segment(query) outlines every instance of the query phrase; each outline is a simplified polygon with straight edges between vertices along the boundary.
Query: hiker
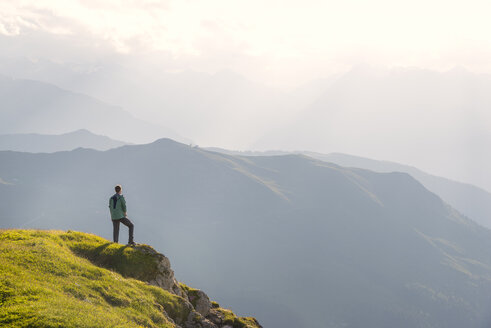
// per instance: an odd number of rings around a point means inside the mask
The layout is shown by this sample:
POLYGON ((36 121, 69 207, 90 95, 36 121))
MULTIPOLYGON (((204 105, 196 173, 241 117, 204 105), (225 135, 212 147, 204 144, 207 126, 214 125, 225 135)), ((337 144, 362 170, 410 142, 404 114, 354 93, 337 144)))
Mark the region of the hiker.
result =
POLYGON ((126 203, 124 197, 122 194, 122 189, 121 185, 115 185, 115 193, 109 200, 109 205, 111 217, 113 225, 113 241, 118 244, 119 234, 119 227, 121 222, 129 228, 129 237, 128 246, 134 246, 135 244, 133 238, 134 224, 127 218, 127 214, 126 203))

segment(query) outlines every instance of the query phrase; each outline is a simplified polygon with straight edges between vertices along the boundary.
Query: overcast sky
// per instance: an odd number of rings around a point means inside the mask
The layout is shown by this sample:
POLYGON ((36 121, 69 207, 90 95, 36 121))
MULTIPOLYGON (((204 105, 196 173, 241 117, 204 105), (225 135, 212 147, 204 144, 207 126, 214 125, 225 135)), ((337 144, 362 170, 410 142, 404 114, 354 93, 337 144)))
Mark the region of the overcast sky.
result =
MULTIPOLYGON (((413 66, 444 70, 456 65, 461 65, 478 72, 490 72, 491 39, 489 14, 491 7, 489 1, 414 0, 410 1, 388 0, 346 0, 340 1, 318 0, 289 1, 257 0, 238 1, 224 0, 134 1, 46 0, 40 1, 2 0, 0 4, 0 34, 10 37, 10 41, 23 40, 10 48, 28 50, 32 56, 44 55, 57 60, 74 60, 76 54, 84 59, 115 55, 159 57, 171 69, 190 69, 211 72, 227 68, 243 74, 253 80, 276 86, 298 85, 311 79, 345 71, 354 64, 362 62, 387 66, 413 66), (25 39, 35 36, 51 47, 35 47, 25 39)), ((1 49, 6 53, 12 53, 14 49, 1 49)))

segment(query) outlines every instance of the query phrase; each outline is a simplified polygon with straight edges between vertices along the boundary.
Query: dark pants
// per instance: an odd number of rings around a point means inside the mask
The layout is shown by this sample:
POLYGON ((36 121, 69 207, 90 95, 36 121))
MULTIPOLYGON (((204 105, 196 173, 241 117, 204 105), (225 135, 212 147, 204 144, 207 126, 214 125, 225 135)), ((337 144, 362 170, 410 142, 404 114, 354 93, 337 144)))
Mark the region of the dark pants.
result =
POLYGON ((119 229, 120 223, 122 223, 129 228, 129 239, 128 243, 133 243, 133 237, 134 225, 127 217, 116 220, 112 220, 113 224, 113 240, 116 244, 117 243, 119 238, 119 229))

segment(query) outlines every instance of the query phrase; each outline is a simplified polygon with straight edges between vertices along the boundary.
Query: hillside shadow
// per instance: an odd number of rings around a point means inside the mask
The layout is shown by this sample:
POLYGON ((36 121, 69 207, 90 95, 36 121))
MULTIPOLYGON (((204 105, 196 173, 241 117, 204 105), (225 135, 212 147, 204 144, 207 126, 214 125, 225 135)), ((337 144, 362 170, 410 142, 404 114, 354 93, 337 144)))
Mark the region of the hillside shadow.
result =
POLYGON ((96 247, 88 249, 72 249, 73 253, 88 260, 93 264, 97 266, 112 270, 124 275, 124 270, 121 270, 124 265, 124 254, 125 250, 130 246, 126 245, 120 245, 120 247, 115 247, 108 249, 111 245, 115 244, 111 242, 107 242, 96 247))

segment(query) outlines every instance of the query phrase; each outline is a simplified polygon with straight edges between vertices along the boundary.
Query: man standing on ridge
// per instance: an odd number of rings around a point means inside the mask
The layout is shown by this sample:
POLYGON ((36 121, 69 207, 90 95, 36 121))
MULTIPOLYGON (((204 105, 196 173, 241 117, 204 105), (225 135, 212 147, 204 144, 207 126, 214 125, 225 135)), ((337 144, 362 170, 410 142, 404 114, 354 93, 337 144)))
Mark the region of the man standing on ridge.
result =
POLYGON ((128 245, 133 246, 135 245, 133 238, 134 224, 127 218, 127 214, 126 203, 124 197, 122 194, 122 189, 121 185, 116 185, 115 188, 116 193, 109 199, 109 207, 112 221, 113 225, 113 241, 118 244, 119 234, 119 227, 121 222, 129 228, 129 238, 128 245))

